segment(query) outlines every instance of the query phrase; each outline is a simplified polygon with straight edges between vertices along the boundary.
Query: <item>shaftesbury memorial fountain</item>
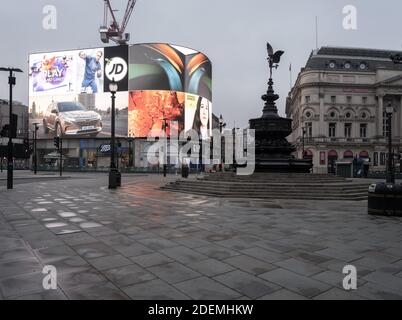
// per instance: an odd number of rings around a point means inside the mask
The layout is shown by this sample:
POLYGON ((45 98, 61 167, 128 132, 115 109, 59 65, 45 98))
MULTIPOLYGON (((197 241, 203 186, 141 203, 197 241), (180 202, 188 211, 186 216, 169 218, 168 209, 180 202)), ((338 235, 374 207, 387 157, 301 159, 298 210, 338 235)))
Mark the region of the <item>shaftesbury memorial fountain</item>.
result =
POLYGON ((277 51, 274 53, 273 49, 269 43, 267 43, 268 57, 270 75, 267 93, 262 96, 262 100, 266 102, 263 111, 263 115, 259 118, 249 120, 250 128, 255 130, 255 168, 256 172, 282 172, 305 173, 310 172, 312 165, 311 161, 307 160, 296 159, 292 154, 296 149, 292 144, 288 142, 286 138, 292 133, 292 119, 279 117, 275 101, 279 100, 279 95, 275 94, 273 87, 272 70, 278 68, 281 57, 285 51, 277 51))

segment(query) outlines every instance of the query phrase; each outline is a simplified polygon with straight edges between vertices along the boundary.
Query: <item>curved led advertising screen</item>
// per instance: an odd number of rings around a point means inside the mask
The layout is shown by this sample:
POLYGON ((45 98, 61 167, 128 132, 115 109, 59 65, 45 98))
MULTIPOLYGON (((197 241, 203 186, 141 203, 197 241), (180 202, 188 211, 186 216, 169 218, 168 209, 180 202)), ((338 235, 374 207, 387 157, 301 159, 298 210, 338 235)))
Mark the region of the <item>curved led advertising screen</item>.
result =
MULTIPOLYGON (((66 138, 109 137, 111 132, 111 95, 108 84, 113 80, 119 85, 116 95, 116 135, 144 138, 150 135, 155 137, 162 128, 162 119, 176 123, 178 132, 196 129, 203 138, 211 135, 212 103, 212 69, 210 60, 202 53, 188 48, 167 44, 154 43, 100 48, 83 49, 31 54, 29 58, 29 104, 31 124, 36 123, 40 126, 37 135, 38 139, 49 139, 57 135, 61 135, 66 138)), ((167 129, 168 135, 171 129, 167 129)))
MULTIPOLYGON (((212 68, 210 60, 202 53, 188 48, 167 44, 158 44, 142 44, 130 46, 129 63, 129 79, 128 84, 130 95, 128 110, 128 135, 134 137, 156 136, 162 130, 163 118, 170 122, 175 122, 179 133, 193 128, 204 138, 211 136, 212 110, 212 68)), ((165 129, 168 136, 172 128, 165 129)))

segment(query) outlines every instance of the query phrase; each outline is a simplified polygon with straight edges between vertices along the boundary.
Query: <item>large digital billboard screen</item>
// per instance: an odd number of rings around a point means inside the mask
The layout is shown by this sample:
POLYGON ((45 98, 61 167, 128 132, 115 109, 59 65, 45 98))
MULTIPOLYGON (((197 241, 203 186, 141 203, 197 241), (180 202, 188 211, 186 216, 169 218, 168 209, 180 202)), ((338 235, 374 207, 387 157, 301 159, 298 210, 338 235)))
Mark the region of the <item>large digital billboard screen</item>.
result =
MULTIPOLYGON (((165 118, 169 121, 178 121, 178 132, 193 130, 197 131, 204 139, 211 135, 212 111, 212 68, 210 60, 202 53, 188 48, 167 44, 141 44, 130 47, 129 52, 129 78, 128 85, 130 96, 128 118, 129 118, 128 131, 129 136, 137 137, 154 136, 158 135, 161 129, 162 123, 161 119, 165 118)), ((168 127, 167 136, 171 132, 168 127)))
POLYGON ((119 91, 116 95, 116 135, 127 136, 127 120, 128 98, 127 86, 128 76, 128 51, 126 46, 99 48, 33 54, 29 55, 29 94, 30 122, 39 124, 37 135, 38 139, 49 138, 62 135, 67 138, 96 137, 109 137, 111 132, 111 96, 108 89, 111 77, 119 82, 119 91))
MULTIPOLYGON (((60 135, 71 138, 109 137, 111 132, 111 94, 108 86, 113 79, 118 83, 118 91, 116 95, 116 135, 127 136, 142 138, 158 135, 162 127, 163 118, 176 124, 178 132, 194 129, 204 138, 209 137, 211 133, 212 105, 212 70, 211 63, 205 55, 192 49, 166 44, 157 43, 72 50, 30 54, 29 59, 29 95, 30 123, 39 123, 38 139, 48 139, 60 135)), ((167 127, 168 136, 171 128, 167 127)))

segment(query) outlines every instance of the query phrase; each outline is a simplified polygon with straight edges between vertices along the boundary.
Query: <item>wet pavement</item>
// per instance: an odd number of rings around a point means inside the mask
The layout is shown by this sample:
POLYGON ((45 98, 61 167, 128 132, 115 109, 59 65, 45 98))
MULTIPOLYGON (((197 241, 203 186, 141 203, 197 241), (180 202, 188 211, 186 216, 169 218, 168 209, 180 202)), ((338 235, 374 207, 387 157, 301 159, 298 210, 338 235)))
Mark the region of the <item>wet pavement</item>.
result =
POLYGON ((156 175, 123 175, 123 187, 115 191, 107 190, 107 174, 72 174, 70 179, 59 181, 44 178, 17 185, 12 192, 0 185, 0 299, 402 299, 402 219, 367 216, 367 202, 315 201, 293 201, 289 200, 267 201, 247 199, 222 199, 160 191, 158 187, 177 177, 164 178, 156 175), (345 291, 342 286, 344 265, 354 265, 357 269, 357 290, 345 291), (48 265, 56 266, 58 289, 44 290, 42 268, 48 265))

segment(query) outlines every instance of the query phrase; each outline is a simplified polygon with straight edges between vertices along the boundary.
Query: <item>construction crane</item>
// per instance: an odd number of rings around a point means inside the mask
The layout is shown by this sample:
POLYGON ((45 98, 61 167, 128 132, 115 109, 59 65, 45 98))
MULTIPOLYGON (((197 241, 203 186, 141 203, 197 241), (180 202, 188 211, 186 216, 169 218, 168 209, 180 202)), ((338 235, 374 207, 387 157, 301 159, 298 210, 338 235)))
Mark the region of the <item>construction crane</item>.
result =
POLYGON ((118 23, 115 15, 111 5, 110 0, 104 0, 104 19, 103 26, 100 27, 100 33, 101 41, 108 44, 110 40, 120 45, 126 45, 130 38, 130 34, 125 32, 128 22, 132 13, 137 0, 128 0, 126 10, 123 18, 121 24, 118 23), (111 20, 109 25, 108 19, 109 13, 111 20))

